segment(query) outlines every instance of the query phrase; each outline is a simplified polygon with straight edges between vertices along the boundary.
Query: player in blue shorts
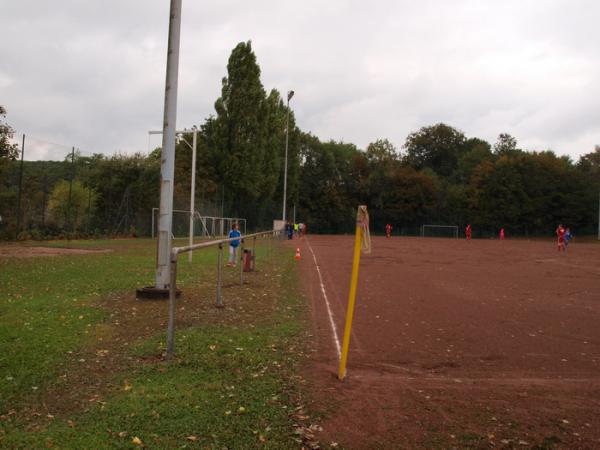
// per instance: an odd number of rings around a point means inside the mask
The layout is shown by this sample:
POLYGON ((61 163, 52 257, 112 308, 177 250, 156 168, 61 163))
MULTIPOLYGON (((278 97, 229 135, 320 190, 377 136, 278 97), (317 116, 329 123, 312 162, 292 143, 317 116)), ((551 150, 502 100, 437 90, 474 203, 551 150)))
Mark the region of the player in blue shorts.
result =
POLYGON ((564 247, 565 251, 566 251, 569 245, 571 238, 572 240, 572 235, 569 227, 567 227, 565 231, 564 238, 564 247))

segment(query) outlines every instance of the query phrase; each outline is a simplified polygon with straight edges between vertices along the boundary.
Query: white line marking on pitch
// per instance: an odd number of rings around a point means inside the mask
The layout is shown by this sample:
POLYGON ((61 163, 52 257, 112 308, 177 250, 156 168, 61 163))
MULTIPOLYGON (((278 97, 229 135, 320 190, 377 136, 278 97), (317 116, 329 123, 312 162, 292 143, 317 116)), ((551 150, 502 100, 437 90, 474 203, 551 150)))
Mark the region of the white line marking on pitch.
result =
POLYGON ((332 312, 330 306, 326 292, 323 280, 319 266, 314 252, 307 238, 306 241, 313 258, 317 271, 319 278, 321 290, 326 303, 330 324, 333 332, 333 336, 336 347, 338 357, 341 361, 341 349, 340 344, 336 330, 332 312))

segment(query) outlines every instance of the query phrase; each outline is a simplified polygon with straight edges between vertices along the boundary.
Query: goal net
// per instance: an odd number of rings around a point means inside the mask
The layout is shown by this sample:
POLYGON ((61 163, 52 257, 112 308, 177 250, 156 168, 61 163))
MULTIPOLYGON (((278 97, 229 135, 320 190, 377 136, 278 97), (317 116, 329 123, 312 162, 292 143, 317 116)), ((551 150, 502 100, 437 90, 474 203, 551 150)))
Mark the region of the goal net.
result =
POLYGON ((429 224, 421 226, 421 237, 435 237, 454 238, 458 238, 458 226, 454 225, 438 225, 429 224))

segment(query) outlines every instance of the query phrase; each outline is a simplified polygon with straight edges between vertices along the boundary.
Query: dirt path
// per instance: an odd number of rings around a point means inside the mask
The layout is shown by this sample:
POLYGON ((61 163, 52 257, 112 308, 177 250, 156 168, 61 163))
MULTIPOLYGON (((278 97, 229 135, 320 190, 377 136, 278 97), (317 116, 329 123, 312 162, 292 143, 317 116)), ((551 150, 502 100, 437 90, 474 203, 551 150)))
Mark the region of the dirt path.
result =
POLYGON ((558 254, 550 241, 475 241, 411 238, 373 238, 373 253, 362 260, 347 379, 343 383, 336 380, 338 357, 332 324, 341 341, 351 266, 352 236, 313 236, 293 243, 303 250, 300 266, 306 292, 310 299, 316 349, 305 375, 312 385, 313 409, 324 413, 322 443, 337 442, 348 448, 488 448, 492 446, 523 448, 600 448, 600 246, 596 244, 572 244, 568 254, 558 254))

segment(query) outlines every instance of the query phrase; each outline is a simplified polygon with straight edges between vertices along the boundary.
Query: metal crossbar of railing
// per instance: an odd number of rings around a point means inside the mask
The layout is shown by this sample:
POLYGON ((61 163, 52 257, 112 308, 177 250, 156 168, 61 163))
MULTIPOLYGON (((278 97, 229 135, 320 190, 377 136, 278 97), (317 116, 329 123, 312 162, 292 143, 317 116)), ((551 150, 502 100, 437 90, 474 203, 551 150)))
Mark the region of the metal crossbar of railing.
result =
POLYGON ((166 358, 171 360, 174 350, 174 332, 175 310, 176 297, 177 291, 176 287, 177 265, 177 259, 180 254, 215 246, 219 247, 218 258, 217 284, 216 303, 216 307, 222 307, 221 288, 221 275, 223 256, 223 245, 240 239, 240 284, 243 285, 243 276, 244 264, 243 264, 245 240, 252 238, 252 255, 255 255, 256 238, 270 236, 275 237, 282 233, 278 230, 270 230, 251 234, 234 238, 228 238, 215 240, 182 247, 175 247, 171 248, 170 263, 169 303, 166 358))

